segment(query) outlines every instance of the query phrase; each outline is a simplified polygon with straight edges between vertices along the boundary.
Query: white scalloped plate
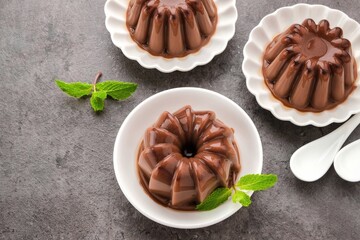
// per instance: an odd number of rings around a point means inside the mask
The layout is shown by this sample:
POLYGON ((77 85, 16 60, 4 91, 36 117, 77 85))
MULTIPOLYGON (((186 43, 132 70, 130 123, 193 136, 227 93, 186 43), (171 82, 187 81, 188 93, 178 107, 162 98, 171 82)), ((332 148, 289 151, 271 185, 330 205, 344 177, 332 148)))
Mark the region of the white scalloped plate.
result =
POLYGON ((261 173, 263 162, 263 155, 261 142, 259 134, 254 124, 246 112, 230 99, 218 93, 209 90, 198 88, 176 88, 170 90, 164 91, 152 96, 141 103, 127 116, 120 129, 116 138, 113 157, 115 174, 122 191, 131 204, 140 212, 145 216, 154 221, 164 225, 176 228, 191 229, 209 226, 217 223, 229 217, 241 208, 241 204, 234 204, 230 199, 219 207, 213 210, 204 212, 196 211, 179 211, 159 205, 148 196, 141 185, 137 172, 136 159, 139 144, 147 128, 153 124, 163 111, 173 112, 186 105, 190 105, 196 110, 210 110, 215 112, 217 117, 226 124, 234 129, 234 135, 239 148, 241 165, 240 177, 247 174, 254 174, 261 173))
POLYGON ((340 11, 321 5, 298 4, 293 6, 281 8, 263 18, 257 27, 252 30, 243 51, 244 57, 242 68, 245 76, 248 89, 255 96, 257 101, 261 107, 270 111, 277 118, 284 121, 289 121, 298 126, 313 125, 319 127, 323 127, 335 122, 344 122, 353 114, 360 112, 360 80, 355 81, 357 87, 345 102, 333 109, 321 112, 322 113, 300 112, 295 109, 286 107, 272 95, 270 91, 264 83, 262 72, 262 58, 266 47, 276 35, 284 31, 291 25, 295 23, 301 23, 307 18, 313 18, 316 23, 323 19, 327 19, 330 23, 331 28, 336 27, 341 27, 344 33, 344 37, 351 41, 353 53, 358 65, 358 77, 360 73, 360 25, 344 13, 340 11))
POLYGON ((107 0, 104 8, 106 16, 105 24, 108 31, 110 32, 112 41, 115 45, 121 49, 124 55, 128 58, 136 61, 145 68, 153 69, 154 68, 162 72, 168 73, 176 71, 189 71, 193 69, 197 66, 204 65, 208 63, 217 55, 221 53, 226 49, 228 42, 235 35, 235 24, 238 16, 236 6, 236 0, 214 0, 218 10, 218 22, 216 31, 208 43, 197 52, 182 58, 178 58, 168 59, 161 57, 154 56, 139 47, 132 39, 129 34, 126 24, 126 13, 129 0, 107 0))

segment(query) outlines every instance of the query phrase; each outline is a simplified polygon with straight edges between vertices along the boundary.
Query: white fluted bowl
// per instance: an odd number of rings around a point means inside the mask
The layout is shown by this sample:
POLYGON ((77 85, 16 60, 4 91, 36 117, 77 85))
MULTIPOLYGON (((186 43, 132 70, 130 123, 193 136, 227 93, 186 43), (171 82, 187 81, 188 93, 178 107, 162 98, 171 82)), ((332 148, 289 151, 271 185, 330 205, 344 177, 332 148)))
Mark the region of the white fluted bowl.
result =
POLYGON ((331 28, 338 27, 343 28, 344 38, 348 39, 352 44, 352 48, 353 54, 357 62, 359 77, 360 71, 360 25, 344 13, 340 11, 321 5, 296 4, 298 5, 281 8, 263 18, 259 24, 251 32, 247 43, 243 49, 244 59, 242 67, 244 75, 246 76, 246 83, 249 90, 255 97, 261 107, 270 111, 277 118, 284 121, 289 121, 298 126, 312 125, 320 127, 326 126, 335 122, 344 122, 353 114, 360 113, 360 82, 358 79, 355 83, 357 87, 348 98, 345 102, 333 109, 324 111, 320 113, 306 112, 301 112, 295 109, 287 107, 274 97, 264 82, 262 71, 263 55, 267 46, 273 39, 277 35, 284 31, 291 25, 295 23, 301 23, 307 18, 311 18, 318 22, 323 19, 327 19, 330 23, 331 28))
POLYGON ((208 63, 217 55, 221 53, 226 49, 228 42, 235 35, 235 25, 238 15, 236 5, 236 0, 214 0, 218 11, 218 21, 216 30, 210 41, 197 52, 181 58, 176 58, 168 59, 161 57, 152 55, 138 46, 131 37, 126 26, 126 13, 128 6, 129 0, 107 0, 104 8, 106 16, 105 24, 108 31, 110 32, 112 41, 114 45, 120 48, 125 56, 130 59, 135 60, 142 66, 145 68, 153 69, 154 68, 162 72, 167 73, 177 71, 181 71, 185 72, 193 69, 197 66, 204 65, 208 63))

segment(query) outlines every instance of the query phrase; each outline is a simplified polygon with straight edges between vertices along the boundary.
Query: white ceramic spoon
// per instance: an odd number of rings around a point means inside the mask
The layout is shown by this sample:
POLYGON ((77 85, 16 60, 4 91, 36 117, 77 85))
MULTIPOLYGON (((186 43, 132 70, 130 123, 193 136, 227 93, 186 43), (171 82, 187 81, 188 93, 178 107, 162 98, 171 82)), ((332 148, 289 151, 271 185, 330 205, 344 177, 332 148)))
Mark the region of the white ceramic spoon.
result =
POLYGON ((319 179, 327 172, 334 160, 335 156, 351 133, 360 123, 360 114, 355 115, 348 121, 340 127, 331 133, 321 138, 307 144, 302 147, 295 152, 292 156, 290 160, 290 167, 294 175, 299 179, 307 182, 311 182, 315 181, 319 179))
POLYGON ((348 145, 341 150, 339 152, 336 156, 334 162, 334 167, 338 175, 343 179, 350 182, 359 182, 360 180, 360 140, 358 140, 348 145))

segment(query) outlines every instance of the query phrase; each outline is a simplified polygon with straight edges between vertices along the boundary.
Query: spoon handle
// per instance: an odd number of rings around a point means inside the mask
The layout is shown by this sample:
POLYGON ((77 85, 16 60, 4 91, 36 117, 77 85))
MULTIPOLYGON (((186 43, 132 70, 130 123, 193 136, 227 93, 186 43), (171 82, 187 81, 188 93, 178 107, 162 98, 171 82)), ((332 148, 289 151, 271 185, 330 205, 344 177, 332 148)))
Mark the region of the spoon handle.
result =
POLYGON ((328 135, 338 136, 336 137, 340 139, 339 141, 340 145, 340 148, 349 136, 360 123, 360 113, 355 115, 353 117, 344 124, 328 135))

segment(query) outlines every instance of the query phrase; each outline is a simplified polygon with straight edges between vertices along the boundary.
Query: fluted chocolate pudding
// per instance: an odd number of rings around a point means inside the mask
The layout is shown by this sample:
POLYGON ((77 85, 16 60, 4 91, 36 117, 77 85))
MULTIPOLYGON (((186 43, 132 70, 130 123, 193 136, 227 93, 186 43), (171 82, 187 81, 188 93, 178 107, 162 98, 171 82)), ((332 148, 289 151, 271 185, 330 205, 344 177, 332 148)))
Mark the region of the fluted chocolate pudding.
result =
POLYGON ((216 118, 215 112, 209 111, 194 111, 190 106, 186 106, 172 114, 168 112, 164 112, 153 126, 147 129, 140 147, 137 162, 140 179, 142 185, 149 196, 162 205, 179 210, 194 210, 197 204, 201 203, 204 199, 218 187, 232 187, 240 170, 240 159, 238 149, 234 137, 234 131, 216 118))
POLYGON ((161 56, 167 58, 183 57, 191 53, 199 51, 209 40, 215 32, 218 18, 216 4, 211 0, 131 0, 127 12, 126 24, 133 40, 143 49, 156 56, 161 56))
POLYGON ((321 20, 318 25, 311 19, 307 19, 301 24, 295 24, 289 27, 286 31, 275 37, 271 43, 267 46, 264 56, 263 65, 263 74, 266 84, 275 98, 279 100, 287 106, 302 111, 319 112, 333 108, 345 101, 349 95, 355 88, 354 84, 357 77, 356 63, 352 53, 351 44, 349 40, 343 38, 343 32, 341 28, 337 27, 331 29, 328 20, 321 20))

